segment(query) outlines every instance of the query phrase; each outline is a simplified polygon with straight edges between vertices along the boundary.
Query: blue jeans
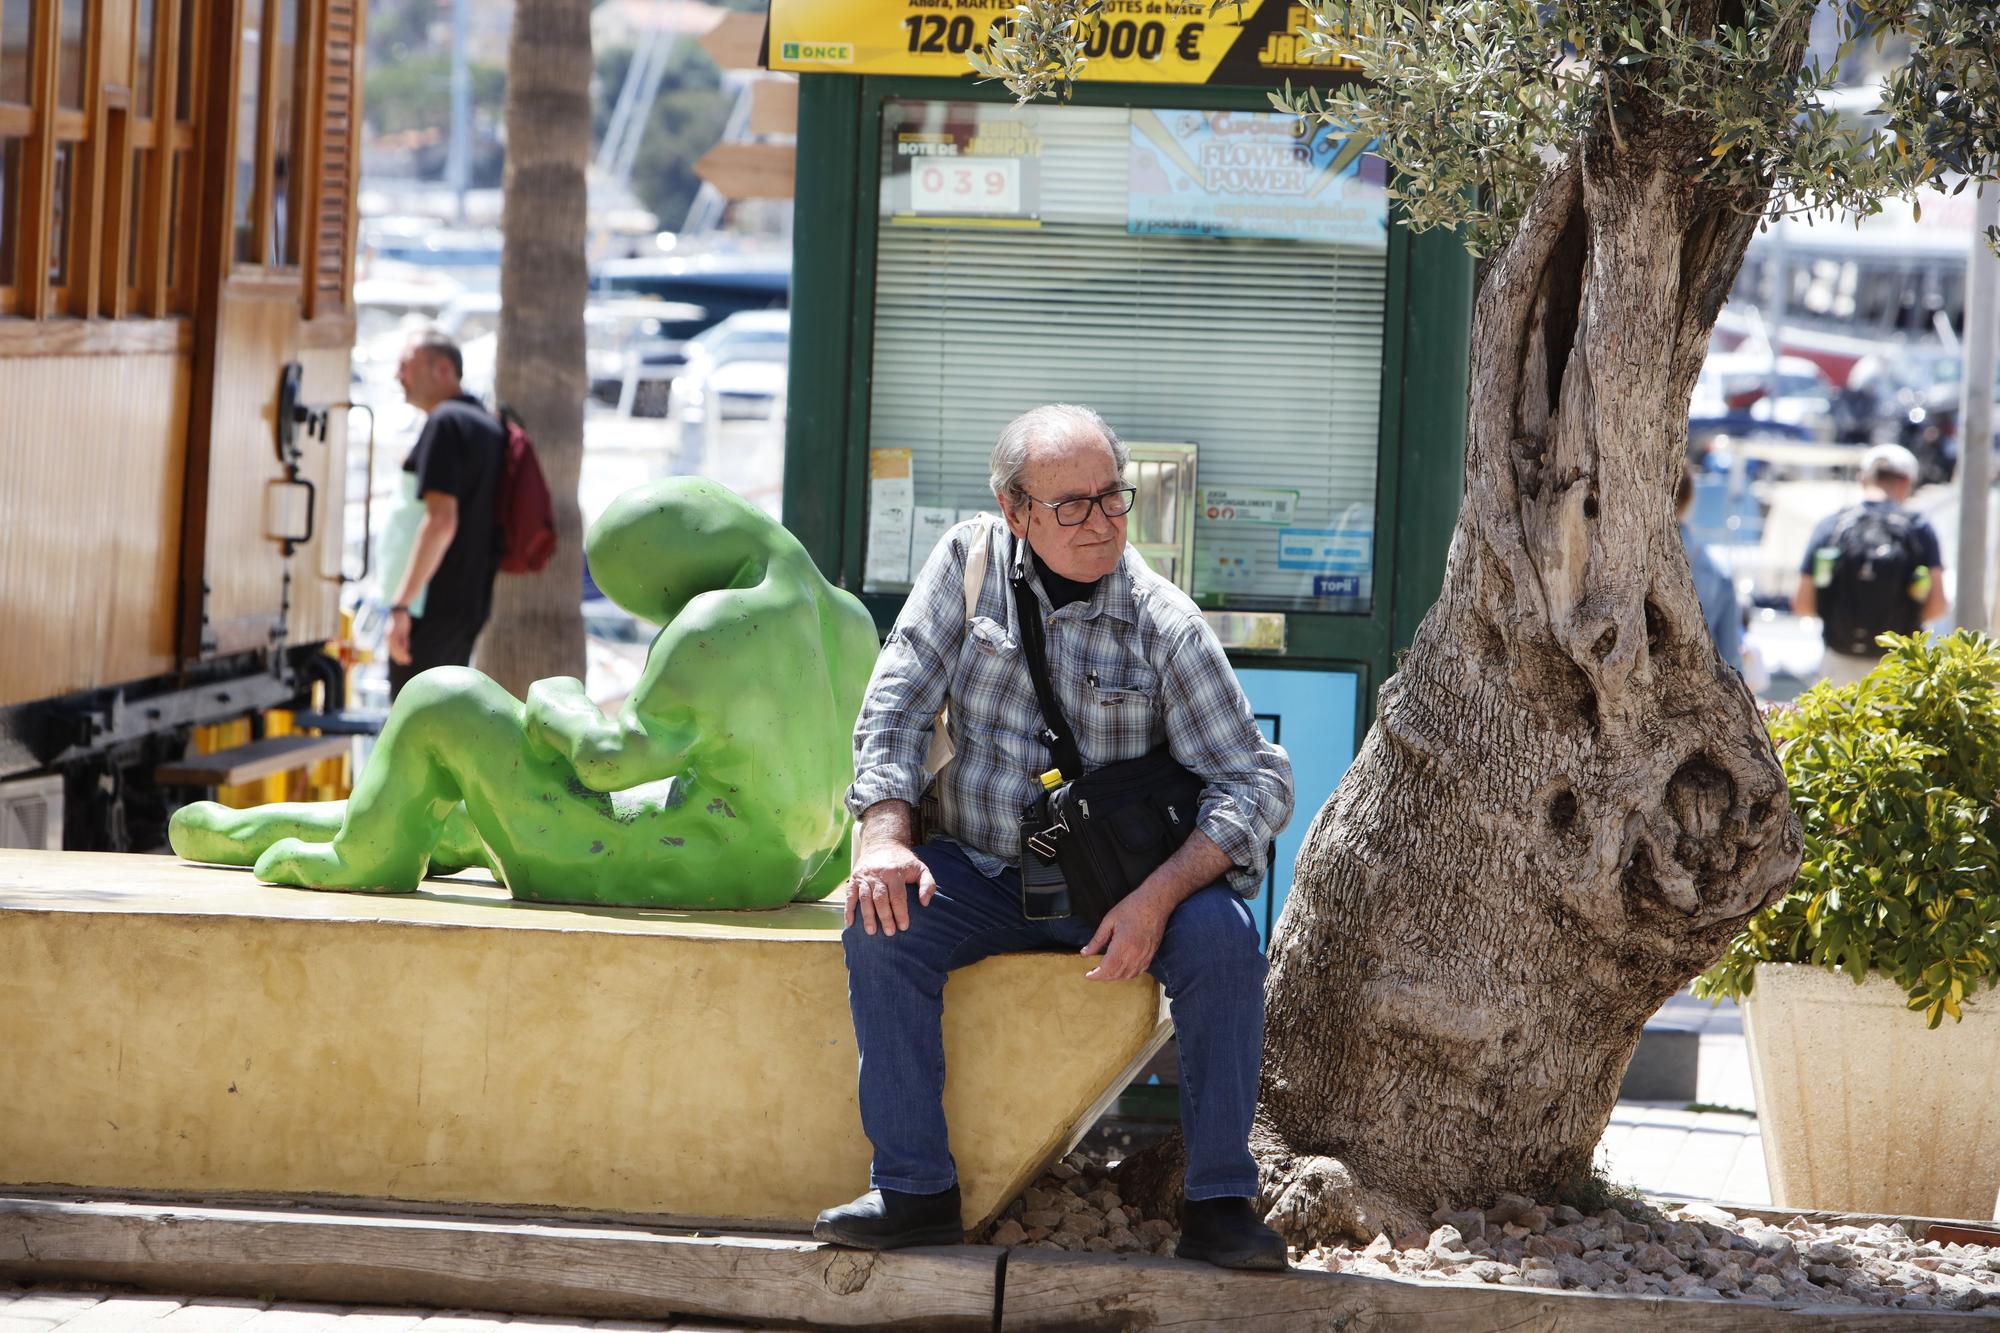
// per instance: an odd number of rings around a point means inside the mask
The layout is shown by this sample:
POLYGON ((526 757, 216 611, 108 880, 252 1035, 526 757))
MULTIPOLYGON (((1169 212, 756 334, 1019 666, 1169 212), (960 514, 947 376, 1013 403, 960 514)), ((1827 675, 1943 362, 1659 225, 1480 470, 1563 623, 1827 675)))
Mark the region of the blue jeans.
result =
MULTIPOLYGON (((860 1055, 859 1099, 863 1127, 874 1148, 872 1186, 921 1195, 946 1190, 957 1180, 942 1105, 945 1072, 941 996, 949 972, 994 954, 1035 950, 1080 951, 1094 932, 1078 919, 1029 920, 1022 915, 1017 870, 988 879, 949 841, 932 841, 916 850, 939 887, 928 908, 910 901, 911 927, 892 936, 866 933, 858 921, 843 932, 853 1018, 860 1055)), ((1259 1177, 1247 1144, 1258 1092, 1266 963, 1252 919, 1237 893, 1218 883, 1199 890, 1173 911, 1149 970, 1165 989, 1178 1038, 1181 1120, 1187 1151, 1186 1196, 1191 1199, 1256 1196, 1259 1177)))

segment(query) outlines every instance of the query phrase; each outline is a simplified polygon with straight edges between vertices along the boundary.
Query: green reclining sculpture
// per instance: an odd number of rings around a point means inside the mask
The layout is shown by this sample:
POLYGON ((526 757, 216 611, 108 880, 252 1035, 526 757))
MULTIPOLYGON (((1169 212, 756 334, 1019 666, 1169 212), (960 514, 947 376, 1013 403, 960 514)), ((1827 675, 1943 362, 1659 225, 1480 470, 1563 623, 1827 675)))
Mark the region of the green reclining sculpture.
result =
POLYGON ((427 871, 486 865, 516 898, 553 902, 693 909, 768 908, 822 896, 845 876, 852 728, 879 644, 872 619, 856 598, 826 582, 797 539, 760 510, 712 481, 677 477, 623 494, 592 526, 585 544, 594 581, 621 608, 663 626, 629 699, 614 719, 604 716, 573 677, 537 681, 523 704, 482 673, 458 667, 427 670, 402 690, 349 801, 233 809, 202 801, 175 813, 169 831, 174 851, 187 860, 254 866, 259 880, 311 888, 388 893, 413 891, 427 871))

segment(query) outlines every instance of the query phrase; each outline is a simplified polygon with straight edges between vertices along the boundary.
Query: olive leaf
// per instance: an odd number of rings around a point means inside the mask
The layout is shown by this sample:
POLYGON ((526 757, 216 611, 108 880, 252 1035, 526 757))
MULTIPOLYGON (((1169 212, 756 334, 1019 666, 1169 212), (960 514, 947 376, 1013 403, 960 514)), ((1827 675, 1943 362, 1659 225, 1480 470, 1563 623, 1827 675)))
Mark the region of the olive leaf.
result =
POLYGON ((1740 998, 1751 991, 1758 962, 1808 963, 1846 972, 1858 981, 1870 970, 1895 982, 1931 1028, 1961 1017, 1963 1002, 1981 988, 2000 984, 2000 708, 2000 641, 1962 630, 1943 639, 1890 635, 1882 664, 1861 682, 1843 687, 1817 686, 1790 708, 1773 712, 1769 726, 1804 834, 1799 874, 1789 893, 1749 921, 1720 961, 1694 983, 1697 996, 1740 998))
MULTIPOLYGON (((1796 61, 1820 0, 1502 0, 1304 0, 1300 33, 1310 58, 1344 61, 1363 77, 1330 89, 1286 90, 1271 99, 1279 109, 1369 135, 1395 174, 1402 221, 1414 229, 1455 228, 1474 254, 1490 254, 1511 238, 1551 159, 1566 159, 1593 136, 1623 147, 1635 123, 1671 123, 1678 131, 1666 139, 1689 179, 1741 196, 1742 208, 1768 215, 1874 215, 1884 199, 1991 177, 2000 163, 2000 5, 1988 0, 1845 0, 1833 6, 1841 42, 1831 63, 1796 61), (1873 116, 1842 116, 1827 99, 1858 50, 1892 40, 1909 55, 1883 83, 1873 116)), ((1102 18, 1102 0, 1022 0, 971 60, 979 75, 1004 81, 1018 98, 1066 97, 1086 66, 1089 29, 1102 18)), ((1234 0, 1213 0, 1211 14, 1226 21, 1242 7, 1234 0)))

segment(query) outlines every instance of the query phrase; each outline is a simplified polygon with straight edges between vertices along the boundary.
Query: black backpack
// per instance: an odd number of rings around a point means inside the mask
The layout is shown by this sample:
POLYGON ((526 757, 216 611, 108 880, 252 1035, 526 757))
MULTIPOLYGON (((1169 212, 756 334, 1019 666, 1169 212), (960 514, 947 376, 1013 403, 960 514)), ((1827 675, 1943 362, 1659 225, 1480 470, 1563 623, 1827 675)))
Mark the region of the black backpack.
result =
POLYGON ((1826 545, 1814 551, 1817 575, 1824 552, 1833 552, 1831 575, 1816 577, 1816 605, 1823 624, 1823 639, 1831 650, 1852 655, 1874 656, 1881 652, 1875 638, 1885 632, 1912 633, 1921 627, 1921 605, 1909 592, 1923 558, 1917 536, 1919 516, 1885 505, 1862 505, 1843 512, 1836 520, 1826 545))

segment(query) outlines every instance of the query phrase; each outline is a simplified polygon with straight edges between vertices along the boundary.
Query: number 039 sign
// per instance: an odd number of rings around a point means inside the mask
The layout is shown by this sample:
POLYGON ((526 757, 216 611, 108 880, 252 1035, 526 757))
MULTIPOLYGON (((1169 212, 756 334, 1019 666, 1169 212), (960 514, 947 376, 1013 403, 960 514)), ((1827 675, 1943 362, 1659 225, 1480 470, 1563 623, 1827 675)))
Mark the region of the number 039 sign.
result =
POLYGON ((910 175, 910 207, 914 214, 973 214, 1014 215, 1021 212, 1021 162, 1018 158, 972 157, 913 162, 910 175))

